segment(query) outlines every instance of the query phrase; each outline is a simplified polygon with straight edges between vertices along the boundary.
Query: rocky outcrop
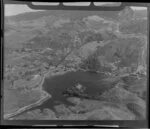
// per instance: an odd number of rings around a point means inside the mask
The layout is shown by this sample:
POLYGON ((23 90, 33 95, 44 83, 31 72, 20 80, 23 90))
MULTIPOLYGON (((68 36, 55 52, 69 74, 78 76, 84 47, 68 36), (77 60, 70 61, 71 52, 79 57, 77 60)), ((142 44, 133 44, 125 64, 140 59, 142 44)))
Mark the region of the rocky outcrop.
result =
MULTIPOLYGON (((137 11, 130 8, 131 7, 127 7, 119 13, 119 19, 120 23, 119 27, 119 31, 124 33, 127 34, 140 34, 138 33, 145 34, 146 36, 147 32, 147 19, 144 19, 142 15, 141 18, 137 19, 135 15, 135 14, 140 16, 140 12, 137 12, 137 11)), ((146 15, 146 11, 144 14, 146 15)))
POLYGON ((120 11, 118 15, 119 17, 120 22, 127 22, 135 18, 135 15, 133 9, 130 7, 129 6, 125 7, 122 11, 120 11))

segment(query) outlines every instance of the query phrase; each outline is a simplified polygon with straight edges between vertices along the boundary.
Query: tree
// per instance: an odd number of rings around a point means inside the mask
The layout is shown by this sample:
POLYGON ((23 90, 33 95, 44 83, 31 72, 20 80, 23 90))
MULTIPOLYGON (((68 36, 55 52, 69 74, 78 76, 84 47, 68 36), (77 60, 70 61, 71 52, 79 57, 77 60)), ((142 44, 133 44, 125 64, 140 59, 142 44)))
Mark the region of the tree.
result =
POLYGON ((87 59, 83 60, 83 63, 81 64, 81 68, 91 70, 89 71, 95 72, 100 69, 100 65, 101 66, 99 61, 96 55, 94 54, 90 55, 87 59))

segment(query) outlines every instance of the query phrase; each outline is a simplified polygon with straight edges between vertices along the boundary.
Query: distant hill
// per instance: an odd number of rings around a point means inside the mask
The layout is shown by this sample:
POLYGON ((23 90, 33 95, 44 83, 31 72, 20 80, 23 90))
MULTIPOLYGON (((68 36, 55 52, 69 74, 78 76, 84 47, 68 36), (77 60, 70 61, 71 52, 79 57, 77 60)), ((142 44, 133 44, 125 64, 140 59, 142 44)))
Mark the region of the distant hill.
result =
MULTIPOLYGON (((20 14, 13 16, 6 16, 6 22, 9 18, 9 20, 19 21, 24 20, 33 20, 46 16, 54 15, 55 16, 60 16, 69 17, 73 19, 78 19, 89 16, 90 15, 98 15, 102 17, 108 18, 113 20, 117 20, 118 18, 118 14, 120 12, 117 11, 78 11, 74 10, 76 11, 60 10, 46 10, 46 11, 30 12, 28 12, 20 14), (118 13, 117 13, 115 12, 119 12, 118 13)), ((142 18, 146 17, 147 13, 147 10, 134 10, 135 16, 137 18, 142 18)))
POLYGON ((69 17, 73 19, 78 19, 89 16, 90 15, 100 15, 102 17, 106 17, 111 18, 115 20, 118 18, 118 14, 117 16, 118 12, 117 14, 115 10, 114 12, 112 11, 74 11, 58 10, 46 10, 46 11, 30 12, 25 13, 16 15, 14 16, 8 16, 7 15, 6 20, 10 19, 9 20, 21 21, 22 20, 32 20, 40 18, 46 16, 52 15, 56 16, 60 16, 69 17))
POLYGON ((147 17, 147 10, 134 10, 135 16, 137 18, 143 18, 147 17))

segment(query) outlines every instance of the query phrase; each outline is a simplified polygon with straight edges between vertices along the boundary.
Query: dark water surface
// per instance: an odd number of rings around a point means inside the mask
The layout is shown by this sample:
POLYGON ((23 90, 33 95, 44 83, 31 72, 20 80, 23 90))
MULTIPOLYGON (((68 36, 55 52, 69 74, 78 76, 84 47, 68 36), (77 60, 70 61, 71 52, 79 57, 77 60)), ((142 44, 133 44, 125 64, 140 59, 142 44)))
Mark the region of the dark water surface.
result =
POLYGON ((74 72, 69 72, 63 75, 58 75, 50 78, 46 78, 43 84, 43 89, 49 93, 52 97, 41 105, 35 108, 48 108, 53 109, 53 106, 57 104, 57 102, 60 103, 67 104, 65 105, 70 105, 71 103, 67 101, 65 97, 62 94, 62 92, 66 90, 68 88, 74 86, 78 84, 80 84, 86 87, 85 93, 89 95, 95 95, 101 93, 109 87, 111 86, 106 83, 107 82, 102 81, 104 77, 104 75, 99 74, 90 72, 78 71, 74 72))
POLYGON ((99 94, 111 87, 112 84, 107 83, 109 82, 103 81, 104 77, 104 75, 90 72, 78 71, 75 72, 69 72, 62 75, 58 75, 53 77, 47 78, 45 78, 43 85, 43 89, 49 93, 52 97, 41 105, 30 109, 26 111, 31 111, 35 109, 39 109, 43 110, 44 108, 48 108, 53 110, 54 109, 53 107, 59 103, 62 103, 69 106, 70 105, 74 105, 66 100, 66 99, 62 94, 62 92, 68 88, 76 85, 79 84, 83 85, 86 88, 85 93, 89 95, 89 96, 99 94))

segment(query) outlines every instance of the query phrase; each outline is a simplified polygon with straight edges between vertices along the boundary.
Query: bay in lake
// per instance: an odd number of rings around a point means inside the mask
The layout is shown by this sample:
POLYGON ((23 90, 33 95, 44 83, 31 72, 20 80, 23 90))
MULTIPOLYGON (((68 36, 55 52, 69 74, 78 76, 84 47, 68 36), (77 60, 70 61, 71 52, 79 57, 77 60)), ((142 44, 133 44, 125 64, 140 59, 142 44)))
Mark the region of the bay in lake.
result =
POLYGON ((96 73, 90 72, 81 71, 77 71, 75 72, 69 72, 62 75, 59 75, 51 77, 45 78, 43 85, 43 89, 51 95, 52 97, 48 100, 39 106, 31 108, 32 109, 30 109, 26 111, 31 111, 36 109, 40 109, 42 110, 46 108, 48 108, 54 110, 54 106, 58 105, 59 104, 64 104, 67 106, 73 105, 71 102, 67 101, 67 100, 63 95, 62 93, 68 88, 76 85, 79 84, 83 85, 85 88, 85 93, 90 96, 94 96, 98 94, 100 94, 106 90, 112 87, 112 85, 113 84, 103 80, 106 78, 104 75, 96 73))
POLYGON ((91 72, 79 71, 75 71, 77 72, 69 72, 62 75, 58 75, 53 77, 47 78, 45 80, 43 84, 43 89, 49 93, 52 97, 41 105, 35 108, 40 108, 40 109, 44 108, 48 108, 53 109, 53 105, 54 106, 58 103, 62 103, 68 105, 72 105, 71 103, 66 100, 66 99, 62 94, 62 92, 66 90, 68 88, 76 85, 79 84, 83 85, 86 89, 85 88, 85 93, 90 96, 98 94, 100 94, 107 89, 109 88, 107 87, 112 87, 108 83, 103 81, 104 77, 104 75, 91 72))

